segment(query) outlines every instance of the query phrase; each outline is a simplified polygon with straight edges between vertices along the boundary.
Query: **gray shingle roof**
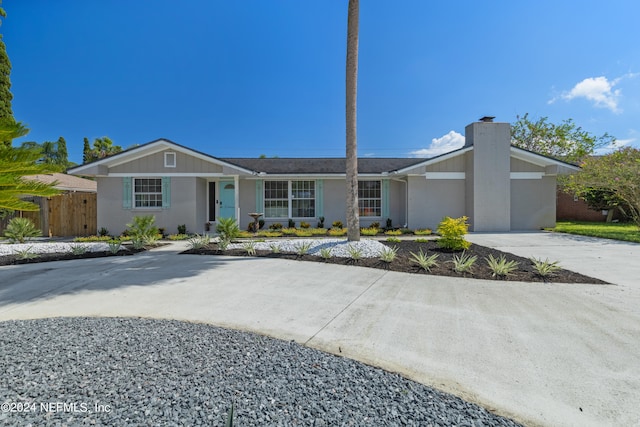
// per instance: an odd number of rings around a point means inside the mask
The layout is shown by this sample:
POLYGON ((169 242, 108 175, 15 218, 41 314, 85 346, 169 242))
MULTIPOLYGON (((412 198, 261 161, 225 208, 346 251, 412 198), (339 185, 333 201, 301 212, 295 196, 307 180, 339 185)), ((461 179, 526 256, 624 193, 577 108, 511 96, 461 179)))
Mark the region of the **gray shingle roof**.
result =
MULTIPOLYGON (((251 170, 273 174, 344 174, 346 169, 346 158, 220 158, 220 160, 251 170)), ((424 161, 424 159, 416 158, 358 158, 358 173, 365 174, 378 174, 404 168, 424 161)))

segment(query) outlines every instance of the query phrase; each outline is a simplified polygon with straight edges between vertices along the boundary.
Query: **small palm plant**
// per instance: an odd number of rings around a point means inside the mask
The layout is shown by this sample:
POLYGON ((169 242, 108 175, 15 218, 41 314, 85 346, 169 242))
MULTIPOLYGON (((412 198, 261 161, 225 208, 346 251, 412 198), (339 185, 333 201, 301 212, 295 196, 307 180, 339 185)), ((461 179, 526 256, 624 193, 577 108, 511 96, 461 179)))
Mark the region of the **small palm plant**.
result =
POLYGON ((16 217, 10 220, 5 230, 4 235, 8 238, 10 243, 25 243, 25 241, 35 237, 41 236, 41 231, 35 227, 32 221, 27 218, 16 217))
POLYGON ((464 250, 460 255, 454 255, 451 262, 454 264, 454 270, 458 273, 471 273, 474 265, 477 260, 477 256, 472 256, 468 255, 464 250))
POLYGON ((322 248, 319 250, 319 254, 322 259, 326 261, 332 257, 331 250, 330 248, 322 248))
POLYGON ((361 248, 355 245, 348 245, 347 247, 347 251, 351 260, 355 262, 357 262, 362 259, 363 256, 363 252, 361 248))
POLYGON ((256 254, 256 246, 257 242, 255 241, 247 241, 242 244, 242 246, 244 251, 250 256, 255 256, 256 254))
POLYGON ((388 264, 392 262, 396 259, 397 255, 398 248, 394 246, 395 247, 385 247, 380 251, 379 255, 379 259, 384 262, 388 264))
POLYGON ((543 261, 541 258, 537 259, 532 257, 530 259, 534 265, 534 269, 539 276, 546 278, 552 275, 562 269, 558 261, 550 262, 548 258, 543 261))
POLYGON ((439 266, 437 261, 439 254, 434 254, 429 256, 420 249, 418 254, 410 252, 411 258, 410 260, 421 268, 430 273, 431 268, 439 266))
POLYGON ((296 245, 296 251, 297 255, 301 256, 307 254, 310 250, 312 246, 312 242, 301 242, 296 245))

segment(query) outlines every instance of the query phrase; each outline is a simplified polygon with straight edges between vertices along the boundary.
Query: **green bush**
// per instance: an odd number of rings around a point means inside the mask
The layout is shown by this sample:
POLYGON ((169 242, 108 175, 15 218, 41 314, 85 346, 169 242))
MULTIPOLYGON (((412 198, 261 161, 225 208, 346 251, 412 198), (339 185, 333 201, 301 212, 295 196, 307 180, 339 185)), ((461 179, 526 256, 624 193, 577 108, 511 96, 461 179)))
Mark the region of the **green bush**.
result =
POLYGON ((464 250, 470 247, 471 243, 465 240, 464 236, 468 231, 469 224, 466 222, 468 218, 464 215, 463 217, 457 218, 445 217, 439 224, 437 231, 441 238, 437 240, 437 243, 440 248, 456 251, 464 250))
POLYGON ((373 228, 371 227, 369 228, 361 228, 360 233, 365 236, 374 236, 378 234, 379 230, 377 228, 373 228))
POLYGON ((185 224, 182 224, 177 226, 178 233, 179 235, 183 235, 187 234, 187 228, 185 224))
POLYGON ((432 230, 428 228, 424 229, 416 229, 414 232, 415 235, 430 235, 432 234, 432 230))
POLYGON ((518 269, 519 262, 512 260, 508 262, 503 254, 497 259, 490 254, 488 258, 485 258, 488 266, 492 272, 492 277, 505 277, 509 274, 518 269))
POLYGON ((394 236, 398 236, 403 234, 401 230, 389 230, 385 231, 386 236, 387 235, 394 236))
POLYGON ((280 223, 272 223, 274 224, 270 224, 268 228, 275 231, 277 230, 281 230, 283 227, 284 226, 280 223))
POLYGON ((292 219, 288 219, 288 227, 291 228, 295 228, 295 221, 292 219))
POLYGON ((100 237, 101 236, 109 236, 109 230, 102 226, 98 233, 100 237))
POLYGON ((416 264, 425 271, 430 272, 431 268, 439 266, 437 260, 440 254, 432 254, 431 256, 427 256, 427 254, 420 249, 418 254, 410 252, 411 257, 410 260, 412 263, 416 264))
POLYGON ((310 223, 308 222, 301 221, 300 224, 300 228, 305 229, 309 229, 310 227, 310 223))
POLYGON ((338 220, 332 223, 332 228, 336 228, 341 229, 343 228, 343 222, 338 220))
POLYGON ((454 255, 451 262, 454 264, 454 270, 458 273, 472 273, 473 268, 477 260, 477 256, 475 255, 472 256, 467 254, 464 250, 460 255, 454 255))
POLYGON ((22 243, 32 238, 41 236, 41 231, 36 228, 32 221, 27 218, 16 217, 10 220, 5 230, 4 235, 8 239, 10 243, 22 243))
POLYGON ((134 247, 140 244, 145 245, 154 243, 158 238, 159 231, 155 224, 155 216, 151 215, 147 215, 145 216, 134 216, 131 223, 127 224, 129 235, 134 243, 134 247))
POLYGON ((343 228, 331 228, 328 232, 329 235, 332 236, 336 237, 337 236, 343 236, 347 234, 347 229, 343 228))
POLYGON ((230 242, 240 236, 240 230, 237 221, 233 218, 219 218, 216 228, 217 233, 219 234, 221 239, 230 242))
POLYGON ((75 242, 107 242, 113 239, 111 237, 107 235, 108 236, 91 236, 77 237, 72 240, 75 242))
POLYGON ((190 238, 190 236, 186 234, 172 234, 167 237, 168 239, 173 241, 186 240, 190 238))

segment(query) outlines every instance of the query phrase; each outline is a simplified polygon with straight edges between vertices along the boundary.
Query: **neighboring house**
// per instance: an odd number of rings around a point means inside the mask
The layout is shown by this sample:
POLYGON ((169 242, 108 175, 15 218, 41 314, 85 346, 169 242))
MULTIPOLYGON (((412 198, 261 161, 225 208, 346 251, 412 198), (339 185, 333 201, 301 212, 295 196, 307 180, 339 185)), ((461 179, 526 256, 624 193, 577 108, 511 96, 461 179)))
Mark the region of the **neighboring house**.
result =
MULTIPOLYGON (((218 218, 235 217, 244 229, 253 220, 248 214, 254 212, 262 213, 267 224, 278 222, 286 226, 289 219, 308 222, 315 226, 319 217, 324 217, 326 226, 337 220, 345 222, 345 158, 222 158, 214 157, 164 139, 160 139, 96 161, 72 168, 68 173, 95 177, 98 185, 98 225, 116 233, 122 231, 133 216, 153 214, 159 227, 175 233, 178 225, 185 224, 190 232, 204 232, 206 223, 215 223, 218 218)), ((510 145, 510 124, 485 121, 471 124, 465 128, 466 142, 464 148, 430 159, 402 158, 359 158, 359 197, 361 226, 365 227, 375 221, 384 226, 389 217, 394 226, 407 226, 411 228, 435 228, 444 216, 457 217, 467 215, 473 231, 531 230, 554 226, 556 210, 556 175, 578 171, 578 167, 515 147, 510 145)))
POLYGON ((97 208, 97 200, 96 196, 97 186, 95 181, 61 173, 51 173, 26 176, 22 178, 48 184, 54 184, 55 189, 62 190, 60 195, 49 197, 25 197, 24 199, 39 205, 40 211, 18 211, 9 217, 0 222, 0 231, 2 231, 11 218, 17 216, 29 218, 42 232, 44 236, 86 236, 96 234, 97 208))

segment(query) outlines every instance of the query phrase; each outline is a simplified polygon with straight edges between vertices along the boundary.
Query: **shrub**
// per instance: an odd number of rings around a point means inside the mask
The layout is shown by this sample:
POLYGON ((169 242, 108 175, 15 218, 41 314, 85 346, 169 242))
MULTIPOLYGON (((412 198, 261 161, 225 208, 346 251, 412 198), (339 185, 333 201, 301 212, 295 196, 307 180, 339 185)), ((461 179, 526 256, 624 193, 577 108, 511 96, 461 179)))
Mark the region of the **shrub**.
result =
POLYGON ((254 237, 254 233, 248 231, 240 230, 237 237, 240 238, 250 238, 254 237))
POLYGON ((239 237, 240 231, 237 221, 233 218, 219 218, 216 227, 216 231, 220 236, 221 240, 225 240, 229 242, 239 237))
POLYGON ((542 259, 537 259, 532 257, 530 259, 534 265, 534 269, 539 276, 545 278, 555 273, 561 269, 558 261, 550 262, 548 258, 543 261, 542 259))
POLYGON ((457 218, 445 217, 440 223, 437 230, 441 237, 437 241, 438 247, 454 251, 464 250, 470 247, 471 243, 465 240, 464 236, 468 231, 467 216, 457 218))
POLYGON ((328 231, 328 235, 336 237, 337 236, 343 236, 347 234, 347 229, 341 228, 333 228, 328 231))
POLYGON ((189 238, 188 242, 191 249, 201 249, 209 245, 210 241, 210 239, 209 235, 202 235, 196 234, 196 235, 190 238, 189 238))
POLYGON ((377 235, 379 230, 377 228, 373 228, 369 227, 371 228, 361 228, 360 233, 361 231, 361 235, 368 236, 373 236, 377 235))
POLYGON ((107 242, 113 239, 109 236, 84 236, 82 237, 77 237, 72 240, 75 242, 107 242))
POLYGON ((275 253, 280 253, 280 246, 276 243, 271 243, 269 246, 272 252, 275 253))
POLYGON ((34 259, 39 257, 39 254, 33 252, 33 250, 31 246, 21 250, 15 252, 15 253, 18 259, 23 260, 30 259, 34 259))
POLYGON ((301 221, 300 224, 300 228, 305 229, 309 229, 310 227, 310 223, 308 222, 301 221))
POLYGON ((289 218, 288 221, 288 228, 295 228, 295 221, 293 219, 289 218))
POLYGON ((35 227, 35 226, 30 219, 17 217, 10 220, 6 228, 5 229, 4 236, 8 238, 10 243, 23 243, 31 238, 41 236, 41 231, 35 227))
POLYGON ((392 220, 391 218, 387 218, 386 223, 386 227, 384 228, 388 229, 392 229, 393 227, 392 220))
POLYGON ((221 239, 218 242, 218 249, 222 251, 223 251, 227 250, 228 246, 229 246, 230 242, 229 240, 221 239))
POLYGON ((109 230, 102 226, 98 232, 99 236, 109 236, 109 230))
POLYGON ((271 230, 281 230, 283 227, 281 223, 272 223, 274 224, 270 224, 268 228, 271 230))
POLYGON ((257 233, 257 236, 262 237, 270 237, 268 238, 280 237, 284 234, 283 233, 278 231, 261 231, 257 233))
POLYGON ((295 236, 300 237, 309 237, 313 236, 313 234, 310 230, 306 229, 302 229, 304 230, 296 230, 295 235, 295 236))
POLYGON ((283 235, 296 235, 297 231, 299 231, 295 228, 291 228, 289 227, 287 228, 283 228, 281 231, 283 235))
POLYGON ((300 256, 304 255, 308 253, 312 246, 312 242, 300 242, 295 246, 296 250, 296 253, 300 256))
POLYGON ((416 229, 414 232, 415 235, 430 235, 432 234, 432 230, 428 228, 424 228, 426 229, 416 229))
POLYGON ((185 224, 180 224, 182 225, 178 225, 177 228, 178 234, 183 234, 181 235, 187 234, 187 228, 185 224))
POLYGON ((492 272, 492 277, 504 277, 516 270, 517 270, 519 263, 513 260, 507 261, 504 255, 501 255, 498 259, 494 258, 491 253, 488 258, 484 258, 487 262, 488 266, 492 272))
POLYGON ((190 236, 186 234, 173 234, 166 237, 170 240, 174 241, 185 240, 189 239, 190 236))
POLYGON ((142 246, 154 243, 158 238, 158 229, 155 225, 155 218, 152 214, 145 216, 134 216, 132 223, 127 224, 128 229, 133 241, 142 241, 142 246))
POLYGON ((313 228, 309 230, 312 234, 313 235, 325 235, 327 234, 327 230, 324 228, 313 228))
POLYGON ((113 239, 108 242, 109 252, 114 255, 118 253, 121 247, 121 241, 116 239, 113 239))
POLYGON ((419 238, 415 239, 415 242, 420 243, 428 243, 429 241, 428 239, 422 238, 419 238))
POLYGON ((378 229, 380 228, 380 222, 375 221, 377 222, 372 222, 369 227, 369 228, 373 228, 378 229))
POLYGON ((263 219, 259 219, 258 223, 259 227, 259 229, 262 229, 263 228, 265 224, 265 220, 263 219))
POLYGON ((406 228, 402 228, 398 231, 400 231, 402 235, 410 235, 414 234, 413 230, 406 228))
POLYGON ((472 256, 468 255, 464 250, 460 255, 454 255, 451 262, 454 264, 454 270, 458 273, 472 273, 472 269, 475 264, 477 260, 477 256, 472 256))
POLYGON ((82 255, 86 253, 88 248, 86 246, 82 245, 70 245, 70 253, 73 255, 82 255))
POLYGON ((397 255, 398 248, 396 247, 385 247, 380 251, 379 255, 379 259, 384 262, 386 263, 390 263, 394 261, 396 259, 397 255))
POLYGON ((347 247, 347 251, 349 255, 350 259, 351 259, 356 262, 362 259, 363 253, 363 249, 355 245, 348 245, 347 247))
POLYGON ((343 224, 342 221, 337 220, 332 223, 332 228, 336 228, 341 229, 343 228, 343 224))
POLYGON ((425 253, 421 249, 418 254, 410 252, 411 257, 410 260, 421 268, 429 272, 432 267, 436 267, 438 265, 437 260, 439 254, 434 254, 429 256, 425 253))
POLYGON ((257 242, 253 241, 247 241, 242 244, 242 247, 249 256, 255 256, 256 254, 256 246, 257 242))
POLYGON ((389 237, 385 240, 388 242, 398 243, 402 241, 398 238, 394 236, 390 236, 392 237, 389 237))
POLYGON ((319 252, 320 257, 326 261, 326 260, 331 258, 332 257, 331 250, 330 248, 321 248, 319 252))
POLYGON ((324 228, 324 224, 325 218, 324 216, 320 216, 318 219, 317 228, 324 228))
POLYGON ((398 236, 403 234, 401 230, 389 230, 385 231, 386 236, 387 235, 394 236, 398 236))

